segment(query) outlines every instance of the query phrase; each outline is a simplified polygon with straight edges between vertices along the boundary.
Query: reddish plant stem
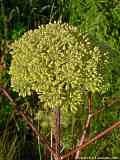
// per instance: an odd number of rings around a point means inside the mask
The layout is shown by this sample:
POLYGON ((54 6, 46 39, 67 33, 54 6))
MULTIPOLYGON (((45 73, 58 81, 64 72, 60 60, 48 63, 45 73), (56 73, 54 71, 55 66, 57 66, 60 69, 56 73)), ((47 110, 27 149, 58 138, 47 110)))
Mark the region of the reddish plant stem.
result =
MULTIPOLYGON (((91 92, 89 92, 88 97, 88 116, 84 126, 83 132, 79 142, 79 146, 83 145, 84 142, 87 134, 87 132, 90 127, 90 122, 92 115, 91 116, 92 110, 92 96, 91 92)), ((75 158, 76 160, 79 159, 80 155, 80 151, 79 149, 76 153, 75 158)))
POLYGON ((92 93, 90 91, 88 94, 88 113, 91 114, 92 112, 92 93))
POLYGON ((55 109, 55 134, 54 132, 55 140, 55 148, 56 154, 60 155, 60 108, 58 107, 56 108, 55 109))
MULTIPOLYGON (((110 107, 117 102, 120 101, 120 97, 112 97, 112 99, 108 100, 106 103, 107 107, 102 107, 104 108, 100 107, 102 108, 98 107, 99 108, 101 109, 99 109, 95 112, 92 112, 92 94, 91 96, 89 92, 88 103, 88 110, 89 114, 86 121, 85 125, 84 129, 85 128, 83 131, 83 133, 80 140, 79 146, 80 146, 84 143, 86 134, 87 134, 87 130, 88 130, 90 126, 90 122, 91 118, 97 115, 97 114, 102 112, 109 107, 110 107)), ((79 159, 80 154, 80 150, 78 150, 75 156, 75 159, 79 159)))
POLYGON ((89 140, 82 145, 77 146, 76 148, 66 154, 61 157, 62 160, 67 158, 75 153, 78 149, 81 150, 85 148, 89 145, 96 141, 97 140, 98 140, 102 138, 107 134, 111 132, 113 129, 118 127, 119 125, 120 127, 120 121, 115 122, 111 127, 110 127, 99 133, 94 137, 89 140))
MULTIPOLYGON (((51 152, 54 157, 55 160, 62 160, 69 157, 69 156, 74 154, 75 153, 79 150, 81 150, 85 148, 89 145, 96 141, 97 140, 101 139, 104 136, 112 131, 112 129, 116 128, 116 127, 120 126, 120 121, 117 122, 110 127, 103 131, 104 132, 99 133, 94 137, 81 145, 78 146, 74 149, 68 153, 64 155, 61 157, 57 154, 56 153, 52 147, 50 147, 48 142, 46 138, 38 132, 38 131, 34 126, 31 119, 27 117, 26 118, 26 114, 24 112, 20 111, 19 107, 16 104, 10 95, 7 91, 7 90, 1 87, 0 88, 0 89, 7 98, 10 101, 14 108, 15 112, 16 112, 25 120, 28 125, 32 130, 37 137, 41 137, 40 142, 45 145, 46 145, 47 149, 51 152)), ((115 103, 119 101, 120 101, 119 97, 113 97, 113 99, 109 101, 108 100, 107 106, 109 107, 113 105, 115 103)), ((96 115, 99 113, 100 113, 106 109, 106 107, 102 108, 91 114, 91 118, 92 117, 96 115)), ((87 120, 86 125, 87 127, 90 122, 90 116, 87 120)), ((91 110, 90 108, 89 111, 91 110)))
MULTIPOLYGON (((86 137, 87 131, 90 127, 90 123, 91 119, 92 118, 97 115, 97 114, 102 112, 106 109, 108 109, 106 107, 100 108, 101 107, 97 107, 101 109, 99 109, 95 112, 92 112, 92 96, 90 92, 88 95, 88 113, 89 113, 87 118, 83 132, 83 133, 80 140, 79 145, 80 147, 84 142, 86 137)), ((120 101, 120 98, 119 100, 120 97, 116 97, 112 97, 112 99, 108 100, 106 104, 107 104, 107 107, 110 107, 115 103, 119 101, 120 101)), ((78 150, 75 156, 75 159, 79 159, 80 155, 80 150, 78 150)))
POLYGON ((48 151, 45 145, 44 147, 44 160, 48 160, 48 151))
POLYGON ((18 107, 12 98, 7 91, 7 90, 1 87, 0 88, 0 89, 7 98, 11 103, 14 108, 13 108, 16 113, 22 117, 27 124, 32 130, 32 131, 36 136, 37 138, 39 135, 40 139, 39 139, 41 143, 45 145, 47 149, 51 152, 54 157, 55 160, 61 160, 61 157, 55 152, 53 148, 51 148, 46 137, 45 137, 41 134, 40 134, 36 128, 35 126, 34 128, 34 126, 31 119, 27 117, 25 113, 20 110, 19 105, 18 107))
MULTIPOLYGON (((87 133, 88 128, 89 128, 91 117, 91 115, 88 115, 88 117, 86 121, 84 130, 83 131, 82 135, 80 139, 79 146, 82 146, 85 140, 87 133)), ((80 150, 79 148, 75 156, 75 159, 79 159, 80 155, 80 150)))

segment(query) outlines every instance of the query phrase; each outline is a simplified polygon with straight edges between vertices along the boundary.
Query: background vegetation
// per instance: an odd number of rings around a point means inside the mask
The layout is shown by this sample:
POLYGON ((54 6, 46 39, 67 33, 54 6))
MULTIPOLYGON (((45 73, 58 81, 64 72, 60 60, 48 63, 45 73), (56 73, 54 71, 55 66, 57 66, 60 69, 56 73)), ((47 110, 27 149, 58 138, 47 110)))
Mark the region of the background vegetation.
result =
MULTIPOLYGON (((30 29, 35 29, 39 25, 59 20, 59 21, 66 22, 79 27, 82 32, 87 32, 94 38, 96 38, 106 43, 115 50, 119 53, 120 51, 120 1, 118 0, 72 0, 12 0, 0 0, 0 85, 9 88, 12 96, 21 107, 21 109, 27 112, 36 122, 37 126, 50 139, 50 130, 48 126, 50 112, 45 112, 41 109, 40 115, 40 119, 36 121, 35 114, 38 110, 38 100, 36 94, 34 94, 30 97, 23 98, 18 96, 17 93, 12 91, 10 87, 10 77, 8 73, 11 62, 11 57, 9 54, 9 47, 12 42, 20 37, 22 34, 30 29)), ((38 141, 34 139, 31 131, 21 119, 16 115, 12 109, 11 105, 1 93, 0 95, 0 160, 9 160, 18 159, 16 160, 36 159, 40 160, 45 159, 46 155, 43 147, 38 141)), ((63 136, 62 137, 63 143, 61 147, 61 152, 64 152, 71 147, 73 147, 79 139, 81 131, 86 114, 86 98, 84 106, 80 113, 74 113, 74 114, 70 112, 63 117, 63 123, 65 127, 62 130, 63 136)), ((89 147, 81 153, 81 156, 114 157, 112 156, 120 157, 120 129, 118 128, 113 130, 112 134, 104 139, 104 141, 99 141, 89 147)), ((120 112, 119 101, 110 108, 106 110, 98 116, 93 119, 90 131, 90 136, 100 131, 109 126, 112 122, 120 119, 120 112)), ((93 97, 94 110, 98 108, 98 106, 103 105, 105 100, 110 98, 114 96, 120 96, 120 78, 120 71, 116 68, 120 65, 119 61, 115 61, 114 80, 117 77, 116 85, 113 85, 111 90, 101 97, 97 95, 93 97)))

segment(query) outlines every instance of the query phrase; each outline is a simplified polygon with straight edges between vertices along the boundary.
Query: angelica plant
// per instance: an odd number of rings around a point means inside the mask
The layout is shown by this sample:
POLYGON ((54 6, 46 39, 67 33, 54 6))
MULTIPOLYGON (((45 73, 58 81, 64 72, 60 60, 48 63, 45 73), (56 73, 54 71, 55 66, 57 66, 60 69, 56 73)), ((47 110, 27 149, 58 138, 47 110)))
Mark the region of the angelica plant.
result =
POLYGON ((104 93, 110 88, 111 76, 107 77, 108 73, 111 74, 112 59, 110 56, 109 52, 106 48, 99 45, 94 41, 86 34, 81 33, 76 27, 66 24, 55 23, 51 24, 51 23, 44 26, 40 26, 39 28, 34 30, 30 30, 12 44, 10 53, 12 56, 12 60, 10 69, 11 81, 11 87, 22 96, 31 95, 34 90, 37 94, 41 102, 43 102, 45 108, 51 108, 60 107, 64 110, 69 110, 74 111, 78 109, 81 105, 83 101, 83 97, 89 92, 96 93, 94 92, 104 93))

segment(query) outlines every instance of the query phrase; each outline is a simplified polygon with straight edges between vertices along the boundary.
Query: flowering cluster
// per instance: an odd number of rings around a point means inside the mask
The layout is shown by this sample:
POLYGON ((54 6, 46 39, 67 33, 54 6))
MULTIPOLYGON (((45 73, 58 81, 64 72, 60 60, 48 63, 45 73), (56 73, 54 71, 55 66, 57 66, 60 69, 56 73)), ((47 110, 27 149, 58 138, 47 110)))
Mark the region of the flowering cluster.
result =
POLYGON ((56 23, 52 24, 48 24, 45 26, 41 26, 37 29, 26 32, 20 39, 15 41, 12 45, 12 49, 10 53, 12 54, 12 60, 10 69, 11 81, 11 85, 15 91, 16 91, 22 96, 31 95, 32 91, 36 91, 39 97, 41 102, 44 102, 44 106, 52 108, 59 106, 67 110, 75 110, 81 104, 83 97, 88 91, 95 92, 105 92, 109 86, 109 81, 108 83, 105 77, 106 67, 110 61, 109 60, 108 52, 103 48, 96 45, 95 42, 90 39, 88 35, 80 33, 76 27, 71 26, 67 24, 61 24, 56 23))

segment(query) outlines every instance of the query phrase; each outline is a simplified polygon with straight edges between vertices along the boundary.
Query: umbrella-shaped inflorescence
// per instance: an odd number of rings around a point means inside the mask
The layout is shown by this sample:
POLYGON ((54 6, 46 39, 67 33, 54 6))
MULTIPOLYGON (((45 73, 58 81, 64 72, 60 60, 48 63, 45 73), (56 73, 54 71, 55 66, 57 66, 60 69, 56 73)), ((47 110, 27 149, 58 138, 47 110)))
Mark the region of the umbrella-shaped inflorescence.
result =
POLYGON ((111 71, 109 67, 112 63, 110 55, 108 50, 104 47, 98 45, 86 34, 82 34, 76 27, 65 24, 54 23, 52 24, 48 24, 44 26, 41 26, 37 29, 28 31, 20 38, 13 43, 11 49, 12 58, 10 70, 11 80, 11 85, 15 91, 19 93, 19 95, 24 97, 27 95, 31 95, 34 90, 37 93, 40 99, 40 101, 44 103, 44 107, 53 108, 58 106, 66 110, 75 110, 81 105, 84 95, 89 92, 96 93, 94 92, 105 93, 110 86, 110 78, 107 78, 106 74, 111 71))

